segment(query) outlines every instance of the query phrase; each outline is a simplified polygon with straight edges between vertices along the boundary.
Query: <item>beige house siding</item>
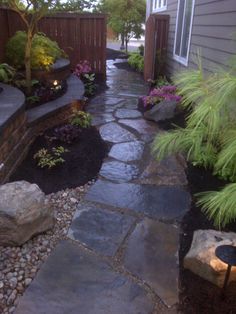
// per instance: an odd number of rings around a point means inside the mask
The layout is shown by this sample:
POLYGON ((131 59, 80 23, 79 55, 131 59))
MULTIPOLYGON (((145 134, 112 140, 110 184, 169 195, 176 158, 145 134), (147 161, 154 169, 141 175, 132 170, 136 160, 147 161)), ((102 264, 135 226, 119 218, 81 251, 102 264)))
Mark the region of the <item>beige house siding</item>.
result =
MULTIPOLYGON (((216 68, 220 67, 229 68, 229 60, 236 52, 236 0, 195 0, 195 4, 190 48, 188 67, 192 68, 196 66, 196 54, 199 52, 202 57, 203 67, 206 72, 212 72, 216 68)), ((186 67, 175 60, 173 56, 175 35, 177 10, 178 6, 178 0, 167 0, 167 10, 157 14, 166 14, 170 15, 170 24, 168 48, 167 68, 167 72, 170 77, 173 74, 181 69, 186 69, 186 67)), ((147 4, 150 8, 151 0, 148 0, 147 4)))

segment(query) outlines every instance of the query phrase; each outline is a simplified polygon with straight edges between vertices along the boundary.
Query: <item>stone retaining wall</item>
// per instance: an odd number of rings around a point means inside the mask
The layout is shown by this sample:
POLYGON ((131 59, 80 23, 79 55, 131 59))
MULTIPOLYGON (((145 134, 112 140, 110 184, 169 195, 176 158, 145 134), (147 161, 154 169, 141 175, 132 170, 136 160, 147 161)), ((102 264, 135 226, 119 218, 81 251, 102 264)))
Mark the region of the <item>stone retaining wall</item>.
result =
MULTIPOLYGON (((27 112, 23 109, 16 112, 11 112, 9 115, 0 126, 0 184, 4 184, 8 181, 10 176, 16 168, 22 161, 28 152, 31 144, 39 134, 49 128, 68 121, 72 115, 74 109, 82 110, 84 106, 83 95, 83 88, 82 88, 76 98, 81 98, 81 100, 73 100, 75 96, 75 93, 71 99, 67 94, 67 104, 62 105, 54 111, 49 112, 44 112, 33 121, 28 122, 27 112)), ((5 112, 4 105, 2 107, 0 102, 0 114, 5 112)))

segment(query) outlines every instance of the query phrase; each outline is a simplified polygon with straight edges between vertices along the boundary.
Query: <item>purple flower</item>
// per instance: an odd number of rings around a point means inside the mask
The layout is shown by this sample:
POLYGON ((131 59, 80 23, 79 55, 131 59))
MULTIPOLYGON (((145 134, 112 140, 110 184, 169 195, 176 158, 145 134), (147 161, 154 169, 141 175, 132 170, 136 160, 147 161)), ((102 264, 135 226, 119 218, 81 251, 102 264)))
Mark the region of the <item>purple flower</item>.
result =
POLYGON ((163 92, 168 93, 172 93, 176 92, 176 86, 172 86, 170 85, 168 86, 164 86, 161 88, 163 92))

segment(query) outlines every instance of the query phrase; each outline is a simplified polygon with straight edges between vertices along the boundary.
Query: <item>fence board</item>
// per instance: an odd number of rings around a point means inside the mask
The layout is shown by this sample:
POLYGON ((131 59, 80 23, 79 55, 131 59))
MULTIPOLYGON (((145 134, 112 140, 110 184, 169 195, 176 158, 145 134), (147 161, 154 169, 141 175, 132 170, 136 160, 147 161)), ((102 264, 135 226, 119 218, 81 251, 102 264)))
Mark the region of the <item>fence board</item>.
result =
POLYGON ((145 47, 144 70, 144 76, 145 80, 152 79, 156 78, 159 75, 164 75, 165 69, 165 62, 167 51, 168 40, 169 26, 169 16, 167 15, 151 14, 146 24, 145 41, 145 47))
MULTIPOLYGON (((84 14, 64 13, 59 13, 52 16, 45 16, 39 23, 39 31, 44 33, 53 40, 57 41, 59 45, 69 56, 73 68, 80 60, 88 60, 92 65, 93 71, 98 74, 101 74, 104 78, 106 74, 106 15, 102 14, 96 14, 88 13, 84 14)), ((0 62, 4 61, 5 45, 8 39, 15 34, 16 30, 25 30, 25 26, 18 15, 13 11, 5 9, 0 9, 0 62)))

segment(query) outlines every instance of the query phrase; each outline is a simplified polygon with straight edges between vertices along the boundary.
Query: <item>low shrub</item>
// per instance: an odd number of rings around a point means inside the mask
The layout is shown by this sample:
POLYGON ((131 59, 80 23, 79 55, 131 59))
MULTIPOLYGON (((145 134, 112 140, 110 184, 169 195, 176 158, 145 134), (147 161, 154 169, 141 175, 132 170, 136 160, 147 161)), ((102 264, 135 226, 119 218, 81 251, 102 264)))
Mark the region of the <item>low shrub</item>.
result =
POLYGON ((70 144, 78 138, 81 132, 81 131, 77 126, 69 124, 68 124, 55 128, 54 133, 54 135, 56 139, 66 143, 69 144, 70 144))
POLYGON ((3 64, 0 64, 0 82, 6 83, 10 83, 13 79, 15 75, 15 71, 16 72, 14 68, 5 63, 1 63, 3 64))
POLYGON ((83 128, 87 128, 91 126, 92 118, 90 114, 83 111, 74 111, 73 116, 71 120, 71 124, 74 126, 80 127, 83 128))
POLYGON ((144 58, 140 53, 132 52, 134 53, 130 53, 130 55, 128 59, 128 63, 131 67, 140 72, 143 72, 144 68, 144 58))
POLYGON ((61 146, 57 146, 59 147, 53 147, 51 151, 50 151, 47 149, 43 148, 38 151, 34 156, 33 158, 36 160, 37 160, 37 166, 39 166, 41 168, 46 168, 50 169, 59 165, 65 162, 65 161, 61 156, 65 153, 70 151, 61 146))
MULTIPOLYGON (((62 57, 66 57, 64 51, 59 48, 58 44, 50 39, 42 33, 39 33, 34 35, 32 43, 31 58, 31 69, 48 69, 58 58, 62 57)), ((9 63, 10 64, 19 69, 24 68, 25 49, 27 37, 26 32, 18 31, 8 42, 6 46, 6 56, 9 63)))

